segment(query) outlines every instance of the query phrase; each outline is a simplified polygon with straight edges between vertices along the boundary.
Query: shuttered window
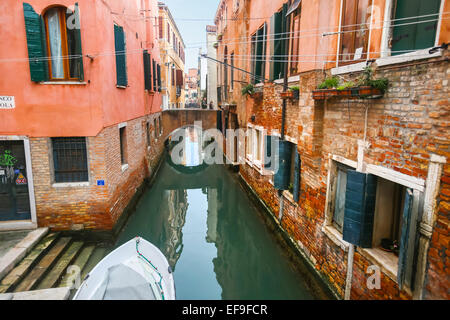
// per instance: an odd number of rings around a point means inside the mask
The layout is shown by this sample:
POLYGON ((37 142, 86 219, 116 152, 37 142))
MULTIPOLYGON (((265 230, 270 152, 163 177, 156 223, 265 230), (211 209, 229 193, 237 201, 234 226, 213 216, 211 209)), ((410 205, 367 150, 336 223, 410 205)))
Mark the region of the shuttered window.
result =
POLYGON ((147 50, 144 50, 143 57, 144 71, 144 75, 145 89, 151 91, 152 89, 152 85, 151 66, 150 62, 151 60, 150 55, 147 50))
POLYGON ((154 91, 157 91, 157 69, 155 60, 152 59, 152 71, 153 69, 152 73, 153 87, 154 91))
POLYGON ((286 15, 288 7, 287 4, 284 4, 281 10, 273 15, 270 22, 271 26, 270 34, 271 44, 270 54, 271 58, 270 67, 270 79, 273 80, 279 79, 284 77, 286 60, 287 60, 288 41, 286 21, 287 21, 286 15))
POLYGON ((254 76, 253 79, 253 83, 259 83, 264 81, 265 75, 266 50, 267 31, 266 23, 251 37, 252 42, 251 49, 252 57, 251 61, 252 67, 251 69, 254 76))
POLYGON ((163 18, 161 15, 159 18, 159 39, 162 39, 163 37, 163 18))
POLYGON ((275 189, 282 190, 288 190, 291 181, 291 165, 292 153, 295 145, 290 142, 284 140, 280 140, 279 143, 278 158, 276 154, 274 161, 277 161, 278 165, 278 169, 274 176, 274 185, 275 189))
POLYGON ((416 50, 428 48, 434 46, 438 23, 437 19, 439 18, 438 14, 440 9, 441 0, 429 0, 425 1, 417 0, 396 0, 395 17, 395 21, 393 25, 393 33, 391 43, 392 55, 407 53, 412 50, 416 50), (413 17, 415 18, 406 19, 409 17, 413 17), (420 21, 429 21, 425 23, 420 21))
POLYGON ((299 60, 301 60, 299 56, 300 32, 301 6, 300 0, 296 0, 292 7, 288 11, 288 18, 290 22, 290 30, 289 49, 290 54, 289 61, 289 75, 296 75, 299 71, 299 60))
POLYGON ((54 171, 54 179, 56 183, 89 182, 88 173, 87 155, 86 144, 86 138, 82 137, 67 138, 52 138, 53 161, 54 171))
POLYGON ((37 82, 52 80, 84 80, 83 57, 81 43, 81 33, 79 11, 78 4, 75 4, 75 9, 72 11, 65 7, 52 7, 44 12, 42 17, 35 12, 31 5, 24 3, 23 6, 27 40, 28 52, 30 60, 30 68, 31 80, 37 82))
POLYGON ((114 24, 115 46, 116 64, 116 68, 117 86, 122 87, 126 87, 128 84, 127 72, 126 61, 126 48, 125 35, 123 27, 114 24))
POLYGON ((124 165, 128 163, 127 136, 126 127, 123 127, 119 129, 119 136, 120 148, 121 160, 121 164, 124 165))
POLYGON ((159 64, 157 64, 157 79, 158 79, 157 83, 158 87, 158 91, 161 92, 162 88, 160 87, 162 87, 161 78, 161 68, 159 64))

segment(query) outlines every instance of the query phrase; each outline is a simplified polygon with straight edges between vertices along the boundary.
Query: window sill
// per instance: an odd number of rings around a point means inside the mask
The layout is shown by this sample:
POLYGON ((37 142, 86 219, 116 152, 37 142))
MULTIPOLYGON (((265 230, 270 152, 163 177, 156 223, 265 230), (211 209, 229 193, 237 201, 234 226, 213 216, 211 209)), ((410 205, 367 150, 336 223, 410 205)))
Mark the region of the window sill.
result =
POLYGON ((129 165, 127 164, 123 164, 121 168, 123 173, 124 172, 129 168, 129 165))
MULTIPOLYGON (((384 57, 376 59, 375 63, 378 67, 391 65, 420 60, 433 58, 442 56, 442 51, 440 50, 432 54, 428 53, 431 48, 428 48, 399 55, 391 56, 384 57)), ((353 64, 332 68, 331 71, 332 75, 337 75, 349 73, 354 72, 358 72, 363 71, 366 66, 366 62, 361 62, 353 64)))
POLYGON ((73 81, 46 81, 44 82, 40 82, 40 84, 45 85, 87 85, 87 82, 73 81))
POLYGON ((345 252, 349 252, 348 251, 350 244, 347 242, 343 240, 342 235, 338 230, 331 225, 326 226, 322 227, 322 232, 345 252))
POLYGON ((126 86, 116 85, 116 88, 122 89, 126 89, 128 87, 126 86))
POLYGON ((364 257, 373 263, 378 265, 381 267, 381 271, 385 274, 395 282, 397 283, 398 259, 398 257, 393 253, 388 252, 384 251, 379 248, 357 248, 358 252, 364 257))
POLYGON ((292 205, 297 206, 298 206, 298 203, 294 201, 293 196, 288 190, 283 190, 283 195, 285 199, 289 201, 292 205))
MULTIPOLYGON (((297 82, 300 80, 300 76, 298 75, 296 76, 292 76, 288 77, 288 83, 297 82)), ((273 81, 275 82, 273 83, 282 84, 284 81, 284 79, 278 79, 273 81)))
POLYGON ((88 182, 75 182, 71 183, 54 183, 53 182, 52 187, 57 188, 65 188, 82 187, 87 187, 91 184, 88 182))

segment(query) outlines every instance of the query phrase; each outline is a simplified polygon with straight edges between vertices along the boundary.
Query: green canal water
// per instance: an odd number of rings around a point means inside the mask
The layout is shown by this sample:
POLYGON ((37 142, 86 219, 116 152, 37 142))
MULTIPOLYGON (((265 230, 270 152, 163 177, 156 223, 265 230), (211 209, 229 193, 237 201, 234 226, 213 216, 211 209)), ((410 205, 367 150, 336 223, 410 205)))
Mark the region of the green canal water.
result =
POLYGON ((293 266, 265 224, 257 208, 239 182, 237 176, 222 165, 207 166, 196 172, 180 172, 170 164, 166 155, 153 185, 145 191, 121 232, 115 245, 117 247, 137 236, 141 236, 156 245, 165 255, 174 272, 177 299, 317 299, 307 287, 307 282, 293 266))

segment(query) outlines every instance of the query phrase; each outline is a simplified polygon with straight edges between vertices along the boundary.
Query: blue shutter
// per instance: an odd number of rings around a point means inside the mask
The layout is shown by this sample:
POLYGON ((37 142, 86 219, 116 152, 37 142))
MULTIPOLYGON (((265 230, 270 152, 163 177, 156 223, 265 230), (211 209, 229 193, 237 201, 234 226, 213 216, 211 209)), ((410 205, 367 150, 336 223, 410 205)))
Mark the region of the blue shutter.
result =
POLYGON ((274 176, 274 185, 275 189, 282 190, 287 190, 289 186, 291 162, 292 143, 284 140, 280 140, 279 143, 278 158, 275 154, 275 161, 278 161, 278 170, 274 176))
MULTIPOLYGON (((81 41, 81 28, 76 28, 75 30, 76 44, 76 54, 78 57, 74 59, 76 60, 79 66, 78 70, 79 74, 77 75, 79 80, 82 81, 84 80, 84 72, 83 59, 81 41)), ((75 3, 75 12, 76 26, 81 26, 80 20, 80 13, 78 5, 78 3, 75 3)))
POLYGON ((301 161, 296 144, 294 147, 295 157, 294 169, 295 169, 294 173, 293 192, 293 197, 295 202, 299 201, 300 181, 301 161))
POLYGON ((274 80, 279 78, 279 70, 275 69, 279 66, 276 61, 279 57, 275 57, 275 55, 278 55, 280 44, 280 40, 278 40, 282 35, 281 22, 282 18, 281 16, 282 12, 276 12, 271 18, 270 23, 271 45, 270 49, 271 57, 269 77, 270 80, 274 80))
POLYGON ((364 248, 370 248, 372 245, 372 239, 376 191, 376 177, 372 175, 349 170, 347 173, 347 179, 345 201, 345 207, 343 231, 343 239, 348 242, 364 248))
POLYGON ((398 262, 398 270, 397 277, 399 288, 402 289, 405 279, 408 261, 407 261, 409 246, 408 248, 408 244, 410 236, 411 216, 412 209, 413 205, 413 193, 411 188, 406 190, 402 220, 399 257, 398 262))
POLYGON ((45 40, 45 34, 43 26, 43 22, 39 14, 36 13, 31 5, 27 3, 23 3, 24 15, 28 50, 29 61, 31 80, 37 82, 46 81, 48 78, 47 69, 48 71, 47 63, 45 59, 46 55, 44 38, 45 40))
POLYGON ((114 24, 115 43, 116 65, 117 85, 126 87, 128 84, 127 78, 126 61, 125 35, 124 32, 123 27, 118 26, 114 24))

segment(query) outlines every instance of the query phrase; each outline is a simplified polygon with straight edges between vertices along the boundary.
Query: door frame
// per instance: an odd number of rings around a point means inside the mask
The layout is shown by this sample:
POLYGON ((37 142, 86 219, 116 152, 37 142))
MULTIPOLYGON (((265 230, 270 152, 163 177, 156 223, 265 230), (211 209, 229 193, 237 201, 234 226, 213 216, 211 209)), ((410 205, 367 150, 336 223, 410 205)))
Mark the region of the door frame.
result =
POLYGON ((31 216, 31 220, 15 221, 8 221, 0 222, 0 231, 12 230, 33 229, 37 229, 36 201, 35 200, 34 187, 32 167, 31 158, 31 151, 29 138, 26 136, 4 136, 0 135, 0 141, 23 141, 24 147, 26 166, 27 173, 28 187, 30 206, 31 216))

